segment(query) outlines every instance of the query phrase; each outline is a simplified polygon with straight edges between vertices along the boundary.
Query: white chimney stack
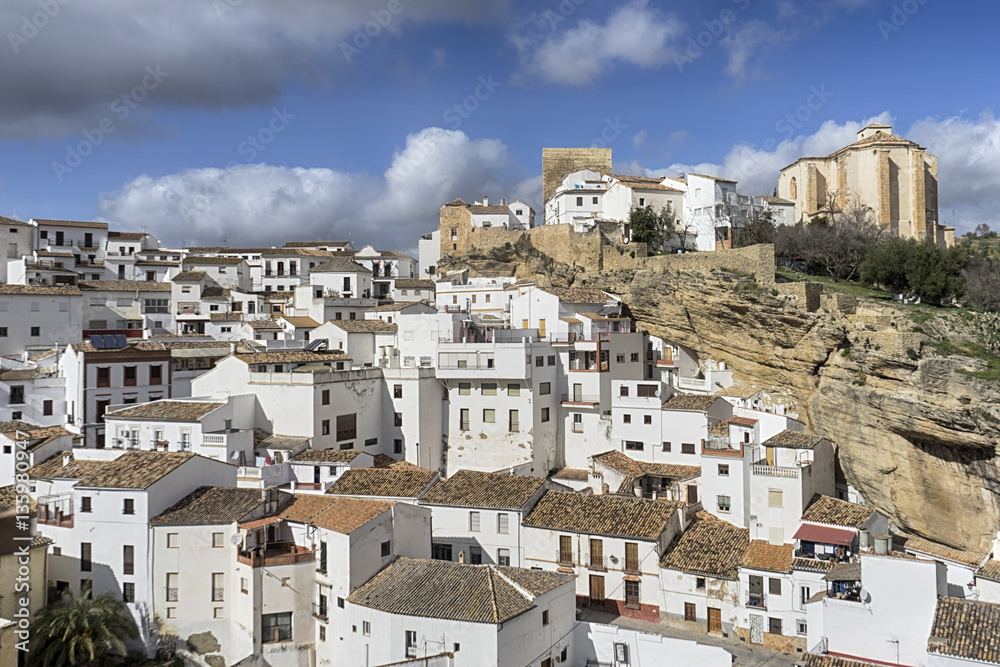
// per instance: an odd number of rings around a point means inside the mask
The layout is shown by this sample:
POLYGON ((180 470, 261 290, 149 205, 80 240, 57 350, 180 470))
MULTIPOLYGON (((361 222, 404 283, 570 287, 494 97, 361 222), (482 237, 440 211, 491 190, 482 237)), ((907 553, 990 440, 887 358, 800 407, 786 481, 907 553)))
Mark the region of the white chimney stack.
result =
POLYGON ((488 206, 489 204, 489 199, 487 195, 483 195, 483 204, 484 206, 488 206))

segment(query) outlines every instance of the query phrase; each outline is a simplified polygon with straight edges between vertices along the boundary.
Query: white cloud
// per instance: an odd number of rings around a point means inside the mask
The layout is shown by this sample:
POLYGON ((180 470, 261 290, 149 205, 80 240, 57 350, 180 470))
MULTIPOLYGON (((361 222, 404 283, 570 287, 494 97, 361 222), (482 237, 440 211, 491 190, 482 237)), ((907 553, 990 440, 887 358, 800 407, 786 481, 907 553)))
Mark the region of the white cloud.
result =
POLYGON ((648 0, 632 0, 613 12, 603 24, 581 19, 575 27, 564 29, 565 20, 550 11, 536 18, 536 23, 547 26, 548 31, 520 32, 510 37, 519 53, 522 68, 517 79, 537 78, 547 82, 578 86, 590 85, 612 66, 619 63, 625 63, 645 68, 656 68, 671 60, 673 56, 672 44, 682 31, 682 24, 676 17, 649 6, 648 0))
POLYGON ((439 207, 459 195, 468 201, 484 194, 537 201, 540 177, 526 179, 508 155, 506 146, 496 139, 473 140, 460 131, 428 128, 407 137, 405 147, 395 154, 383 176, 340 172, 324 168, 296 168, 259 164, 236 165, 225 168, 191 169, 160 177, 140 176, 116 191, 101 195, 99 206, 102 215, 120 228, 135 229, 146 223, 167 244, 217 244, 222 237, 239 240, 239 245, 275 245, 290 240, 345 238, 351 233, 353 240, 384 247, 413 251, 419 235, 437 228, 439 207))
POLYGON ((761 75, 759 69, 750 63, 752 59, 763 56, 766 52, 766 47, 792 40, 791 34, 784 29, 776 28, 770 23, 758 20, 753 20, 741 24, 729 34, 722 38, 720 42, 728 52, 727 75, 735 80, 737 85, 743 84, 748 78, 757 80, 761 75))

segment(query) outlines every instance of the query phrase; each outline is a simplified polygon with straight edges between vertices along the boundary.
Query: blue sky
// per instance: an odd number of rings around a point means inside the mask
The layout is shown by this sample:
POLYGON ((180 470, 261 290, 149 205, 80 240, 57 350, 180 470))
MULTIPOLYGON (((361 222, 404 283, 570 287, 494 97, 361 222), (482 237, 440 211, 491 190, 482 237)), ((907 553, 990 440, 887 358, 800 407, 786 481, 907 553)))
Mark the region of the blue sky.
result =
POLYGON ((18 218, 103 219, 122 229, 148 228, 166 243, 276 244, 290 239, 345 238, 411 251, 419 233, 435 228, 438 206, 455 197, 522 197, 540 211, 542 147, 610 145, 617 170, 661 176, 694 169, 737 178, 745 192, 770 194, 780 167, 806 154, 825 154, 850 142, 861 124, 876 118, 940 156, 941 218, 965 230, 994 219, 1000 200, 1000 127, 995 120, 997 48, 992 30, 1000 13, 995 3, 930 0, 721 0, 693 3, 643 1, 361 0, 355 2, 232 0, 9 0, 0 7, 0 83, 7 94, 0 108, 0 214, 18 218))

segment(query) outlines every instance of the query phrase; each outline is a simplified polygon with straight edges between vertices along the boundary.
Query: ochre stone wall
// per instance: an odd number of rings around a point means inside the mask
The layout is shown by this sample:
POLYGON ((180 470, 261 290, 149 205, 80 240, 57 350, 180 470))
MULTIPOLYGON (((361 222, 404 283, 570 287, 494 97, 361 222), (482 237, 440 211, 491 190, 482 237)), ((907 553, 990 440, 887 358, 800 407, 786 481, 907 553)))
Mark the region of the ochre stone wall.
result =
POLYGON ((797 282, 795 283, 780 283, 775 286, 779 293, 789 296, 795 302, 797 306, 803 309, 807 312, 816 312, 820 306, 823 293, 823 286, 821 283, 805 282, 797 282))
POLYGON ((543 193, 543 203, 548 201, 562 181, 568 174, 585 169, 589 169, 604 175, 612 173, 612 150, 608 148, 543 148, 542 165, 543 193))

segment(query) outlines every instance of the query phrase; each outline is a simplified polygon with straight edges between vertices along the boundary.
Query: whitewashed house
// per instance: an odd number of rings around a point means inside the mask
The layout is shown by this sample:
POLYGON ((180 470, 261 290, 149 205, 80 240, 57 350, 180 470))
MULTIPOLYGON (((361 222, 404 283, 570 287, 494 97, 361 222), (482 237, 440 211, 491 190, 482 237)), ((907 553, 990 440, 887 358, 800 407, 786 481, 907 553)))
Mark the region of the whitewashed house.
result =
POLYGON ((343 472, 337 480, 328 489, 326 493, 332 495, 381 500, 405 503, 416 505, 439 479, 439 472, 413 467, 399 468, 352 468, 343 472))
POLYGON ((794 544, 773 544, 753 539, 740 561, 739 573, 742 604, 738 608, 737 632, 745 642, 788 652, 802 651, 806 650, 806 612, 796 605, 796 587, 793 581, 792 565, 794 557, 794 544))
POLYGON ((466 565, 435 560, 400 558, 351 594, 347 601, 350 625, 342 628, 344 664, 360 667, 370 664, 393 664, 415 658, 451 653, 454 667, 504 667, 509 665, 545 667, 556 663, 574 664, 572 630, 574 623, 573 577, 567 574, 485 565, 466 565))
POLYGON ((889 534, 889 526, 887 517, 871 507, 848 502, 825 495, 817 495, 812 499, 801 516, 801 524, 792 537, 797 543, 797 554, 809 558, 828 559, 832 557, 845 559, 863 549, 871 548, 875 538, 889 534))
POLYGON ((48 286, 9 284, 0 284, 0 355, 20 354, 25 350, 45 350, 74 341, 80 340, 83 331, 82 298, 80 290, 74 286, 48 286))
POLYGON ((78 221, 33 219, 36 236, 34 244, 38 251, 69 253, 72 258, 67 264, 67 268, 73 268, 80 279, 100 280, 105 277, 105 264, 108 229, 108 223, 78 221))
POLYGON ((72 449, 74 435, 61 426, 41 426, 21 421, 0 421, 0 487, 7 486, 15 483, 15 475, 48 459, 56 454, 72 449))
POLYGON ((291 484, 291 492, 302 492, 325 493, 344 472, 351 468, 371 468, 374 464, 374 457, 370 454, 356 450, 323 449, 325 450, 306 449, 291 456, 288 460, 294 480, 291 484))
POLYGON ((1000 560, 991 559, 984 564, 976 573, 975 581, 976 587, 979 592, 979 599, 1000 604, 1000 560))
POLYGON ((27 350, 21 355, 22 361, 0 357, 0 421, 27 421, 43 426, 56 426, 66 422, 66 380, 58 373, 58 361, 60 354, 57 349, 28 356, 27 350))
POLYGON ((314 290, 323 290, 323 296, 334 296, 346 298, 374 298, 372 287, 372 271, 349 257, 332 257, 310 269, 310 282, 314 290))
POLYGON ((435 484, 420 500, 420 505, 430 509, 432 521, 433 558, 471 564, 492 564, 506 566, 525 567, 525 537, 522 525, 524 517, 534 506, 544 493, 546 485, 544 478, 466 470, 460 470, 450 477, 435 484))

